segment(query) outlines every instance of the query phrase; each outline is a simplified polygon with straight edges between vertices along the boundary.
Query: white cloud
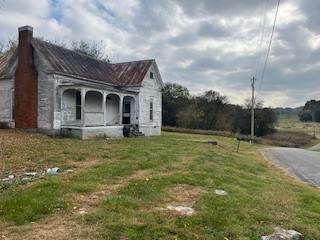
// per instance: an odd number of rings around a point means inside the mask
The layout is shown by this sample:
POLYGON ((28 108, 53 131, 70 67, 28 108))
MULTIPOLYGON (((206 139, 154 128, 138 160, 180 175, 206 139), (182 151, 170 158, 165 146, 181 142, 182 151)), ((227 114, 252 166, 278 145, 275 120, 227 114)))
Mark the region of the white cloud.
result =
MULTIPOLYGON (((250 97, 250 80, 253 76, 257 62, 257 49, 261 50, 260 61, 257 77, 259 81, 265 59, 276 8, 276 1, 268 1, 268 6, 265 26, 260 49, 258 43, 259 35, 259 20, 264 18, 265 7, 261 10, 261 1, 251 0, 238 1, 230 0, 219 1, 201 0, 196 2, 192 0, 163 1, 151 0, 146 1, 140 0, 121 1, 111 0, 4 0, 4 7, 0 15, 0 41, 6 41, 8 35, 17 35, 17 28, 27 24, 33 26, 35 35, 51 39, 58 39, 64 42, 82 39, 90 41, 104 40, 114 52, 118 53, 123 61, 152 58, 156 59, 164 80, 185 85, 195 95, 211 89, 218 91, 233 103, 242 104, 245 98, 250 97)), ((319 95, 318 88, 320 41, 319 21, 320 17, 316 10, 320 8, 320 2, 312 0, 283 0, 280 6, 274 37, 262 87, 261 94, 268 99, 276 99, 267 103, 273 106, 303 105, 308 99, 319 95)))

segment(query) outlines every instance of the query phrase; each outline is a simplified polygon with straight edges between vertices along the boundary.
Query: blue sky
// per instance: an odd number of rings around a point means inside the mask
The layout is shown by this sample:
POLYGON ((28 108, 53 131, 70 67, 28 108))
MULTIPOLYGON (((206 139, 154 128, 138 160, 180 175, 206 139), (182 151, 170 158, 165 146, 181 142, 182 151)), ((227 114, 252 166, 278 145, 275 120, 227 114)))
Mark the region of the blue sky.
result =
POLYGON ((33 26, 35 36, 68 43, 73 40, 104 41, 107 45, 107 53, 113 56, 115 61, 126 61, 155 58, 157 62, 164 82, 174 82, 186 86, 190 92, 197 95, 212 89, 228 97, 230 103, 241 104, 251 96, 250 80, 253 76, 257 78, 256 86, 257 90, 256 95, 263 100, 265 106, 295 107, 303 105, 309 99, 320 99, 319 83, 320 69, 320 17, 318 13, 320 1, 310 0, 281 0, 276 26, 263 82, 261 77, 278 0, 226 0, 222 1, 202 0, 132 0, 128 1, 122 0, 0 0, 0 42, 6 42, 10 37, 17 36, 18 27, 26 25, 33 26), (256 60, 260 52, 260 62, 256 60))

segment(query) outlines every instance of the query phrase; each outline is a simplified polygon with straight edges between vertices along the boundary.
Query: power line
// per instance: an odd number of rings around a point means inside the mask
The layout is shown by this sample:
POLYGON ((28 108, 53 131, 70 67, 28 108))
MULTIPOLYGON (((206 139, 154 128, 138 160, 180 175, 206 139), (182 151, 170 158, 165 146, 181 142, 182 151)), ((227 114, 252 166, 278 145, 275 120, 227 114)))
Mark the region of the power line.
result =
POLYGON ((265 31, 266 21, 266 17, 268 10, 268 1, 265 2, 265 5, 263 0, 262 1, 260 13, 260 19, 259 30, 259 34, 257 44, 256 63, 255 67, 254 76, 258 76, 260 59, 261 55, 261 51, 262 47, 263 38, 265 31), (264 14, 262 13, 264 6, 265 8, 264 14), (262 21, 262 14, 263 16, 263 24, 262 21))
POLYGON ((264 76, 268 60, 271 46, 272 41, 274 33, 276 22, 277 17, 280 3, 280 0, 278 0, 277 7, 274 20, 272 31, 270 39, 268 48, 266 57, 263 70, 261 79, 259 88, 258 95, 259 95, 261 90, 264 78, 264 76))

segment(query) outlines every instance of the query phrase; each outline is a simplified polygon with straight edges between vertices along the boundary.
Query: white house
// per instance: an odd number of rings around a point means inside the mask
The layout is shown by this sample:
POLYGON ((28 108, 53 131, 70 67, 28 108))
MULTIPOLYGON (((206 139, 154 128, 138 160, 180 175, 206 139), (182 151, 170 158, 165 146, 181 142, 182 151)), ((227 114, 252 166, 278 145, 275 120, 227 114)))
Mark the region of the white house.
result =
POLYGON ((94 59, 84 55, 33 37, 33 28, 29 26, 19 27, 19 42, 18 49, 13 53, 8 53, 0 58, 0 124, 13 128, 35 129, 53 136, 57 135, 77 137, 83 139, 98 137, 122 137, 124 133, 124 126, 133 127, 145 135, 160 135, 161 131, 162 105, 162 98, 161 91, 164 86, 155 60, 147 60, 119 63, 114 64, 94 59))

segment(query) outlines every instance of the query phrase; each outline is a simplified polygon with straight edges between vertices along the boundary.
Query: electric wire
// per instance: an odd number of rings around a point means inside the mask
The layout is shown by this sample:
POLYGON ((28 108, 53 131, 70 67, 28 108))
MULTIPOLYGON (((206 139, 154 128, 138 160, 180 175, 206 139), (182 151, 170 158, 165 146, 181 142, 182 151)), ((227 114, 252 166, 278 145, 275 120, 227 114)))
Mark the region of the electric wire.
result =
POLYGON ((259 33, 257 44, 257 51, 256 55, 257 55, 256 59, 256 63, 255 67, 254 76, 258 76, 259 71, 259 67, 261 55, 262 46, 264 33, 265 33, 266 19, 267 14, 268 10, 268 1, 265 2, 265 4, 264 4, 264 0, 262 0, 260 15, 259 33), (262 13, 264 7, 265 9, 264 14, 263 14, 262 13), (263 22, 262 24, 262 14, 263 15, 263 22))
POLYGON ((275 28, 276 24, 277 17, 280 3, 280 0, 278 0, 275 16, 272 30, 269 43, 267 52, 265 61, 262 73, 262 75, 259 88, 258 95, 260 94, 264 78, 266 68, 268 60, 270 53, 271 45, 273 38, 275 28))

